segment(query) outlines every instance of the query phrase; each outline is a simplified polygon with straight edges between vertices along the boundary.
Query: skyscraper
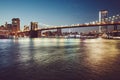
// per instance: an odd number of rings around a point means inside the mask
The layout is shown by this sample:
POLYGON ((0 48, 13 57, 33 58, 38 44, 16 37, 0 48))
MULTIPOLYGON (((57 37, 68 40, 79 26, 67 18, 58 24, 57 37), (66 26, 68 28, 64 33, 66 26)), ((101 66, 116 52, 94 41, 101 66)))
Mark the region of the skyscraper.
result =
POLYGON ((12 31, 16 33, 16 32, 20 31, 20 19, 18 18, 13 18, 12 21, 12 31))
MULTIPOLYGON (((99 22, 103 23, 106 22, 108 22, 104 19, 108 17, 108 11, 106 10, 102 10, 100 11, 99 12, 99 22)), ((107 32, 107 26, 102 26, 104 27, 100 26, 99 27, 99 32, 107 32)))

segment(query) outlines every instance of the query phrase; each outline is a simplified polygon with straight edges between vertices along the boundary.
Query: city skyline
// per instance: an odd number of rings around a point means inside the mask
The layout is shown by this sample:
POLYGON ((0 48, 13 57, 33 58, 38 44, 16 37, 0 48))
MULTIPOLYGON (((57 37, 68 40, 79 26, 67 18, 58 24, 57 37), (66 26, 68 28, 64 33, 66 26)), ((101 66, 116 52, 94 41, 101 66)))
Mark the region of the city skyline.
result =
POLYGON ((40 26, 41 25, 47 24, 48 25, 68 25, 82 23, 88 22, 96 20, 98 20, 98 14, 99 10, 103 10, 104 9, 108 10, 110 15, 118 14, 119 12, 119 1, 117 0, 111 1, 111 2, 107 0, 103 1, 99 1, 91 0, 93 1, 85 0, 50 0, 52 1, 46 0, 1 0, 0 5, 0 25, 6 24, 4 23, 6 22, 11 23, 11 19, 14 18, 20 18, 21 22, 21 29, 23 29, 24 25, 30 25, 30 22, 33 21, 38 22, 40 26), (110 4, 107 4, 108 3, 110 4))

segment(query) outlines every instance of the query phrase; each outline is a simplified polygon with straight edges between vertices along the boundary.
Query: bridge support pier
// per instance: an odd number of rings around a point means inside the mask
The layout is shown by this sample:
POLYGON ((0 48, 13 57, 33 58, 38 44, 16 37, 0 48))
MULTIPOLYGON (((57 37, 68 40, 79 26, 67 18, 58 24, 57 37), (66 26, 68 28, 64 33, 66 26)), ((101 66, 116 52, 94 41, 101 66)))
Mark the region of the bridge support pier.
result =
POLYGON ((57 28, 57 35, 60 36, 62 35, 62 32, 61 28, 57 28))
POLYGON ((38 36, 38 31, 31 30, 30 33, 30 38, 37 38, 38 36))
POLYGON ((42 35, 42 31, 40 29, 38 32, 38 37, 41 37, 42 35))

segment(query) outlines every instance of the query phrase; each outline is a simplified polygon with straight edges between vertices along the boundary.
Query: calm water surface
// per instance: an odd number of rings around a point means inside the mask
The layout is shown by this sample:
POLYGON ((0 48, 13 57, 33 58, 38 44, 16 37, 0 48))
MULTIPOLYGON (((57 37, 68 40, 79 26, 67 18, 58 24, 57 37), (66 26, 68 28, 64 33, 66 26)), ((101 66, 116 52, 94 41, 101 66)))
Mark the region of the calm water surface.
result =
POLYGON ((45 38, 43 39, 20 39, 16 40, 6 39, 0 40, 0 80, 120 80, 120 40, 114 40, 94 39, 85 40, 75 39, 51 39, 45 38))

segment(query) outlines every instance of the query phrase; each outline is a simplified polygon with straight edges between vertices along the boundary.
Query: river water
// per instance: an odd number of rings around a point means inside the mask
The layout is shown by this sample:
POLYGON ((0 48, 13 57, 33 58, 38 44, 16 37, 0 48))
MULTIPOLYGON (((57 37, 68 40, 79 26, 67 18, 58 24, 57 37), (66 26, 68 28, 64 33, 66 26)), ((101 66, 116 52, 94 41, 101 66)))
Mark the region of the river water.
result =
POLYGON ((99 38, 97 39, 88 39, 84 40, 76 39, 69 39, 41 38, 29 39, 25 38, 27 39, 4 39, 0 40, 0 80, 120 80, 120 40, 107 40, 99 38))

